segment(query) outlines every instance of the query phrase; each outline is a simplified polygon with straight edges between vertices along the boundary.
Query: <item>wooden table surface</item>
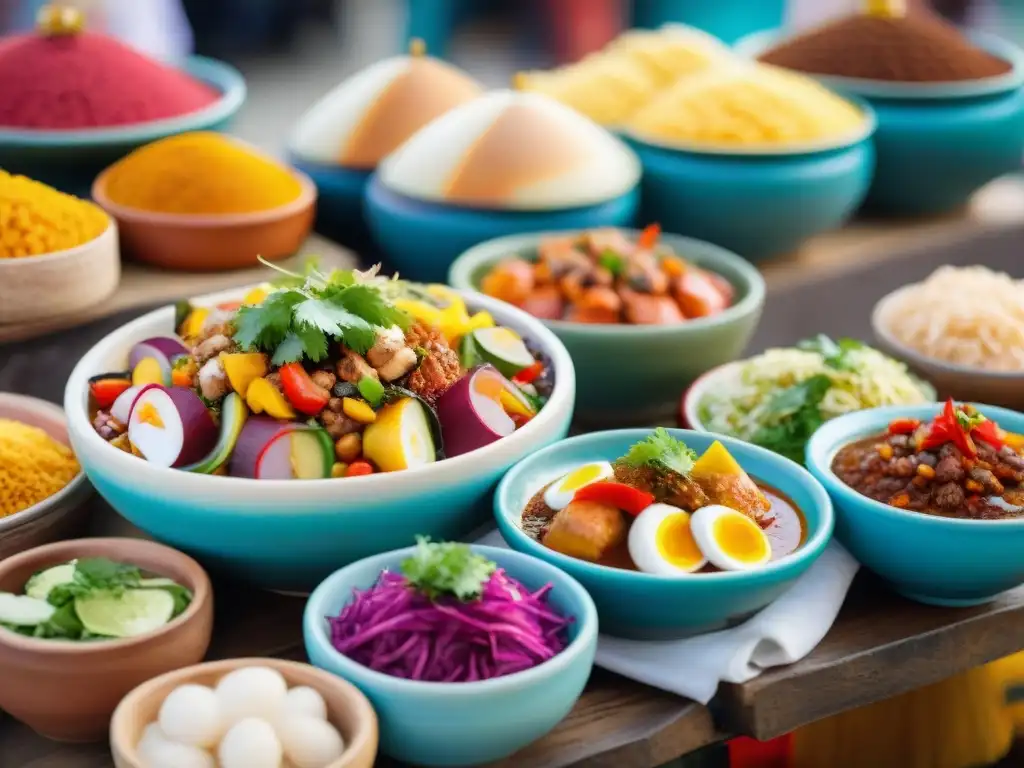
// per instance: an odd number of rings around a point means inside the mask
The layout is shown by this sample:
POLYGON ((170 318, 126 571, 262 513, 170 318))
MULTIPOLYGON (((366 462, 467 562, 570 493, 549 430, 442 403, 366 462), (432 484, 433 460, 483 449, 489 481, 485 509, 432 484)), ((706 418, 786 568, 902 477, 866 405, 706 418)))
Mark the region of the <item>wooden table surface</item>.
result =
MULTIPOLYGON (((796 664, 770 671, 744 685, 725 685, 707 708, 596 669, 586 691, 571 714, 549 735, 493 768, 559 768, 576 765, 591 768, 652 768, 733 734, 744 734, 767 740, 808 722, 930 684, 1024 648, 1024 588, 1009 592, 990 605, 971 609, 942 609, 915 604, 895 596, 867 574, 859 575, 835 626, 814 652, 796 664)), ((944 257, 935 252, 938 244, 1019 227, 1024 218, 1024 188, 1016 181, 996 189, 979 218, 957 218, 882 234, 866 225, 860 238, 853 236, 857 227, 835 236, 831 249, 807 248, 798 259, 765 265, 770 294, 764 324, 783 326, 811 322, 817 331, 827 307, 812 308, 816 317, 792 315, 790 296, 805 283, 850 271, 859 273, 851 284, 869 279, 870 265, 888 259, 925 264, 944 257), (786 297, 785 306, 773 311, 772 295, 786 297)), ((217 631, 211 658, 261 654, 302 659, 301 622, 302 600, 259 592, 238 584, 218 583, 217 631)), ((37 342, 0 346, 0 389, 26 392, 59 402, 65 375, 79 355, 108 330, 101 324, 45 337, 37 342)), ((0 768, 106 768, 112 763, 106 745, 68 746, 43 740, 7 716, 0 716, 0 768)), ((97 499, 95 521, 99 533, 123 530, 125 523, 97 499)), ((173 294, 178 296, 226 287, 222 284, 173 294)))

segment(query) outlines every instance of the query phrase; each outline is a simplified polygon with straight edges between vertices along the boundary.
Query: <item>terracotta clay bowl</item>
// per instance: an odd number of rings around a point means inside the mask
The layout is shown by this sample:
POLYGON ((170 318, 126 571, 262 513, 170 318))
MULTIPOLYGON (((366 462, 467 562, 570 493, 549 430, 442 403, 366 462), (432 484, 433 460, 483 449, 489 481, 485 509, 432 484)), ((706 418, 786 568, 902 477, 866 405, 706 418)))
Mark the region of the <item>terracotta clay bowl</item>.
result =
MULTIPOLYGON (((94 490, 81 470, 65 487, 51 496, 24 510, 0 519, 0 560, 37 546, 84 533, 89 511, 88 503, 94 490)), ((40 428, 57 441, 69 446, 65 414, 59 406, 36 398, 0 392, 0 419, 9 419, 40 428)))
POLYGON ((92 188, 92 198, 118 222, 123 252, 135 260, 170 270, 191 271, 218 271, 255 266, 259 255, 268 260, 281 259, 296 253, 311 231, 314 220, 317 194, 316 187, 305 173, 292 169, 301 186, 300 194, 294 201, 270 210, 243 214, 219 214, 201 215, 157 213, 124 206, 111 201, 106 193, 109 169, 98 176, 92 188))
POLYGON ((115 292, 120 280, 120 257, 118 245, 118 229, 112 219, 107 227, 97 238, 76 247, 44 255, 0 260, 0 324, 30 322, 77 312, 95 305, 109 298, 115 292))
POLYGON ((341 733, 347 749, 339 759, 329 764, 326 768, 372 768, 377 753, 378 739, 378 722, 375 712, 366 697, 353 685, 332 674, 306 664, 271 658, 248 658, 210 662, 170 672, 144 683, 127 695, 116 709, 110 727, 110 742, 116 768, 146 768, 139 759, 136 748, 147 725, 156 720, 162 702, 171 691, 180 685, 190 683, 212 686, 224 675, 242 667, 255 666, 271 667, 283 675, 290 687, 307 686, 317 690, 326 702, 329 720, 341 733))
POLYGON ((125 538, 94 538, 59 542, 23 552, 0 562, 0 591, 20 593, 28 579, 38 571, 76 558, 103 557, 136 565, 144 571, 172 579, 190 589, 195 597, 185 612, 157 631, 131 638, 82 642, 30 638, 0 628, 0 708, 47 738, 68 742, 90 742, 104 739, 112 714, 123 697, 140 683, 173 670, 195 664, 203 658, 210 642, 213 623, 213 597, 209 579, 199 564, 186 555, 156 542, 125 538))

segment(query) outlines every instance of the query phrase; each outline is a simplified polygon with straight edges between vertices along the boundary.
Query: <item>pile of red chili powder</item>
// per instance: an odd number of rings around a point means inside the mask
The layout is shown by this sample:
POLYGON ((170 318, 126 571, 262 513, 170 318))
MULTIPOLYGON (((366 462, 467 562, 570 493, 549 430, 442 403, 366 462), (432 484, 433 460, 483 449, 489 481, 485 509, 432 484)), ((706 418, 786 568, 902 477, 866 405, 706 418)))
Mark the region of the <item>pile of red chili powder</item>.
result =
POLYGON ((975 46, 954 26, 931 14, 922 13, 903 16, 892 16, 863 14, 843 18, 793 38, 760 56, 762 62, 812 74, 837 76, 894 82, 928 83, 977 80, 1007 74, 1012 64, 975 46))
POLYGON ((35 33, 12 36, 0 42, 0 127, 25 129, 66 130, 122 126, 181 116, 207 107, 219 99, 218 91, 185 74, 158 62, 107 36, 83 31, 73 34, 48 35, 35 33))

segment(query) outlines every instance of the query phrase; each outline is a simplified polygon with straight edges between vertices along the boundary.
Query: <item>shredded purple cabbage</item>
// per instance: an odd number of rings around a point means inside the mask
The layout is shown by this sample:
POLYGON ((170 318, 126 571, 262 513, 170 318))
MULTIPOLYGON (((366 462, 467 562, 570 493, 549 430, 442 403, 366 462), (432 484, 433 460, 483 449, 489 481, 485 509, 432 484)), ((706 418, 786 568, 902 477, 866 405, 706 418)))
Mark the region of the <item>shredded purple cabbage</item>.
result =
POLYGON ((560 616, 546 603, 551 583, 532 593, 499 568, 488 578, 478 599, 465 602, 446 596, 434 601, 409 586, 404 576, 384 570, 373 588, 353 591, 353 598, 336 617, 328 617, 332 645, 342 654, 378 672, 411 680, 438 682, 472 682, 503 676, 532 668, 557 655, 567 644, 567 628, 573 619, 560 616))

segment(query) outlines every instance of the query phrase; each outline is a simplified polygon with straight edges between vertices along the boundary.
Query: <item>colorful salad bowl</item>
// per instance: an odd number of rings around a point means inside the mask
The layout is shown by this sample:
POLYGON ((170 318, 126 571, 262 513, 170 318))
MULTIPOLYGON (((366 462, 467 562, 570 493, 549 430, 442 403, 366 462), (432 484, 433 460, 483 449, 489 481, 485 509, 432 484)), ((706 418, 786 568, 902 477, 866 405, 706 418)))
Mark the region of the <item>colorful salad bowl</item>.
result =
POLYGON ((832 504, 821 485, 802 467, 767 450, 734 439, 684 430, 666 430, 670 436, 702 454, 718 440, 754 481, 762 481, 790 501, 801 517, 802 539, 794 552, 750 570, 660 574, 586 561, 553 550, 525 532, 522 526, 523 510, 534 496, 551 482, 588 463, 611 462, 627 454, 634 445, 651 437, 651 430, 633 429, 600 432, 574 437, 547 448, 518 463, 502 480, 495 495, 494 508, 498 527, 506 542, 514 549, 549 562, 579 580, 595 600, 603 633, 639 639, 673 639, 720 629, 739 623, 777 598, 818 559, 831 537, 833 526, 832 504))
MULTIPOLYGON (((732 305, 719 314, 670 325, 589 324, 557 320, 543 321, 567 347, 578 372, 576 418, 585 423, 616 426, 670 419, 680 389, 710 369, 733 360, 742 354, 760 319, 765 296, 765 283, 759 272, 744 259, 716 245, 672 234, 661 234, 659 242, 684 259, 725 278, 736 292, 732 305)), ((450 268, 449 283, 460 290, 479 290, 484 276, 498 262, 513 255, 535 261, 539 244, 547 238, 579 233, 575 230, 510 236, 484 242, 461 255, 450 268)), ((632 241, 638 233, 627 229, 624 234, 632 241)))
POLYGON ((563 617, 570 617, 567 646, 553 657, 534 667, 503 676, 472 682, 447 683, 410 680, 375 671, 338 652, 332 644, 327 617, 334 617, 353 598, 353 590, 365 590, 373 586, 384 569, 397 572, 416 547, 389 552, 354 563, 334 573, 313 592, 304 611, 305 648, 312 663, 355 684, 372 702, 380 722, 380 751, 394 758, 419 765, 438 766, 477 766, 509 756, 550 731, 567 715, 582 692, 593 666, 599 622, 592 598, 576 579, 548 563, 501 547, 473 546, 472 550, 490 560, 531 591, 552 584, 547 603, 563 617))
MULTIPOLYGON (((528 424, 498 442, 446 460, 403 471, 340 479, 281 480, 228 477, 164 468, 112 447, 94 430, 88 408, 89 378, 105 371, 123 370, 132 344, 173 332, 176 308, 168 306, 142 316, 104 338, 79 361, 68 382, 65 397, 71 440, 83 468, 96 489, 121 515, 152 536, 193 554, 211 568, 229 571, 264 587, 287 591, 307 591, 335 569, 356 560, 407 544, 418 533, 448 539, 464 535, 486 519, 491 490, 505 471, 518 460, 563 437, 568 429, 574 404, 575 376, 571 359, 558 338, 534 318, 484 295, 461 293, 471 308, 488 311, 495 321, 533 342, 551 362, 556 382, 549 402, 528 424)), ((245 289, 196 299, 207 307, 244 298, 245 289)))
MULTIPOLYGON (((818 77, 826 86, 870 102, 878 121, 873 140, 877 156, 875 174, 864 206, 882 213, 901 215, 925 215, 945 212, 964 204, 977 189, 998 177, 1020 169, 1024 141, 1024 51, 1008 41, 990 34, 976 33, 970 36, 977 45, 1014 64, 1007 75, 966 82, 932 84, 883 82, 836 77, 818 77)), ((785 36, 775 29, 748 36, 735 45, 740 52, 755 58, 785 36)))
MULTIPOLYGON (((836 536, 857 560, 890 583, 895 590, 911 599, 928 604, 959 607, 990 602, 1002 592, 1024 583, 1024 518, 968 519, 927 514, 898 508, 868 498, 841 481, 831 466, 838 450, 855 441, 883 432, 895 418, 915 418, 927 423, 943 408, 942 404, 932 403, 918 406, 899 406, 859 411, 831 420, 816 431, 807 447, 806 465, 828 492, 836 507, 836 536)), ((977 405, 978 410, 1005 430, 1016 433, 1024 432, 1024 414, 988 405, 977 405)))

